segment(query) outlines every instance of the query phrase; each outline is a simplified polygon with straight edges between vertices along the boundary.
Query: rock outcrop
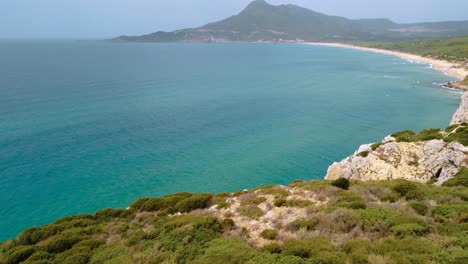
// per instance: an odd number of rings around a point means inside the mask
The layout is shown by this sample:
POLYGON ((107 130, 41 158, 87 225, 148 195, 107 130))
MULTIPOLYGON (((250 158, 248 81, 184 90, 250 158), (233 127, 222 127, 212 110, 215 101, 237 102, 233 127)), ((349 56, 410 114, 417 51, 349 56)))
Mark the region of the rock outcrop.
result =
MULTIPOLYGON (((367 144, 360 146, 356 152, 351 156, 339 162, 335 162, 329 167, 325 179, 332 180, 339 178, 344 178, 363 181, 372 180, 406 179, 411 181, 426 182, 436 178, 436 184, 441 184, 445 181, 454 176, 461 167, 468 167, 468 148, 458 142, 446 142, 441 139, 436 139, 428 141, 408 142, 399 142, 391 136, 387 136, 380 144, 367 144)), ((450 132, 441 132, 445 137, 455 132, 461 127, 467 127, 464 123, 468 123, 468 91, 462 95, 460 107, 452 118, 451 125, 461 125, 450 132)))
POLYGON ((363 181, 370 180, 404 179, 421 182, 426 182, 436 178, 439 185, 450 178, 458 172, 460 168, 468 165, 468 148, 457 142, 446 143, 442 140, 430 140, 432 141, 410 142, 405 142, 387 141, 373 150, 369 145, 365 145, 361 146, 360 151, 340 162, 332 164, 329 168, 326 179, 331 180, 339 178, 347 178, 353 180, 359 180, 363 181), (362 156, 363 151, 367 154, 362 156))
POLYGON ((452 126, 453 124, 468 123, 468 92, 465 92, 462 96, 460 105, 457 111, 453 117, 451 122, 452 126))

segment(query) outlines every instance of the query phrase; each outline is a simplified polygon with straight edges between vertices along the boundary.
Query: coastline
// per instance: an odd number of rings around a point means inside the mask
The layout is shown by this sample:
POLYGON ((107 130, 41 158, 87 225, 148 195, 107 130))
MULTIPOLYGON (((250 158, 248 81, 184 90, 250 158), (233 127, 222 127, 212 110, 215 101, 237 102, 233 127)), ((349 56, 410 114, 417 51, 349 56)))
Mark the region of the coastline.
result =
POLYGON ((391 55, 399 57, 403 59, 432 65, 432 68, 445 74, 446 75, 457 79, 457 81, 463 80, 468 74, 468 69, 459 66, 458 64, 446 61, 425 57, 418 55, 407 53, 401 52, 382 49, 364 47, 347 44, 337 43, 331 43, 309 42, 305 42, 302 44, 308 45, 312 45, 333 47, 346 48, 367 51, 383 54, 391 55))

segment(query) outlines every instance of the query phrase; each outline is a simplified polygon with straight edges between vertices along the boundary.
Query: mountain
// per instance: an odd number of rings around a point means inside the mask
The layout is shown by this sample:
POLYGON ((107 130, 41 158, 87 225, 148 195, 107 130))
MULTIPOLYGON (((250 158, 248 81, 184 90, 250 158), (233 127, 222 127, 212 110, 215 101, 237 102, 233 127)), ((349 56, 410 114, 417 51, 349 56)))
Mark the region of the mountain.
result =
POLYGON ((436 38, 443 38, 468 35, 468 21, 435 22, 429 23, 398 24, 388 19, 363 19, 353 20, 337 16, 331 16, 293 5, 271 5, 263 0, 256 0, 251 3, 239 14, 215 23, 210 23, 201 27, 178 30, 171 32, 165 32, 161 31, 141 36, 121 36, 114 39, 116 41, 163 42, 228 42, 232 41, 253 42, 287 42, 320 41, 328 42, 333 41, 352 41, 359 40, 363 41, 388 40, 412 40, 436 38))

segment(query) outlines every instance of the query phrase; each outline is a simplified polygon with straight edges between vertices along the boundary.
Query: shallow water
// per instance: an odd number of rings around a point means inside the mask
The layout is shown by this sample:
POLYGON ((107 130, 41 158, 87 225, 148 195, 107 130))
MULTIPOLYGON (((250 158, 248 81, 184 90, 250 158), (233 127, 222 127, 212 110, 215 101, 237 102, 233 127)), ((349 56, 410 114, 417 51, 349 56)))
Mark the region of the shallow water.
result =
POLYGON ((67 215, 96 211, 108 207, 125 207, 141 196, 158 196, 180 191, 203 192, 223 192, 270 184, 286 184, 296 179, 315 179, 324 177, 328 165, 349 155, 361 144, 376 141, 395 131, 447 126, 459 102, 459 95, 431 84, 450 79, 424 65, 410 63, 395 57, 356 50, 303 45, 249 44, 120 44, 100 42, 42 41, 0 41, 0 234, 0 240, 13 237, 26 227, 45 224, 67 215))

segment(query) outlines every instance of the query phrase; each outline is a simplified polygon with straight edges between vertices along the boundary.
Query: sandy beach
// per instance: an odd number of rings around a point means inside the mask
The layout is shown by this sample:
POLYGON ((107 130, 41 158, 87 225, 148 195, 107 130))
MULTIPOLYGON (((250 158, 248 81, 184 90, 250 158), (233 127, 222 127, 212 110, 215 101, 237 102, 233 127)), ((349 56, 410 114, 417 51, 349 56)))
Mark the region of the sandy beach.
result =
POLYGON ((431 64, 434 69, 442 72, 448 76, 450 76, 459 80, 463 80, 468 74, 468 70, 455 63, 444 61, 407 53, 380 49, 363 47, 346 44, 338 43, 303 43, 309 45, 317 45, 335 47, 345 48, 349 48, 385 54, 397 56, 403 59, 417 62, 431 64))

